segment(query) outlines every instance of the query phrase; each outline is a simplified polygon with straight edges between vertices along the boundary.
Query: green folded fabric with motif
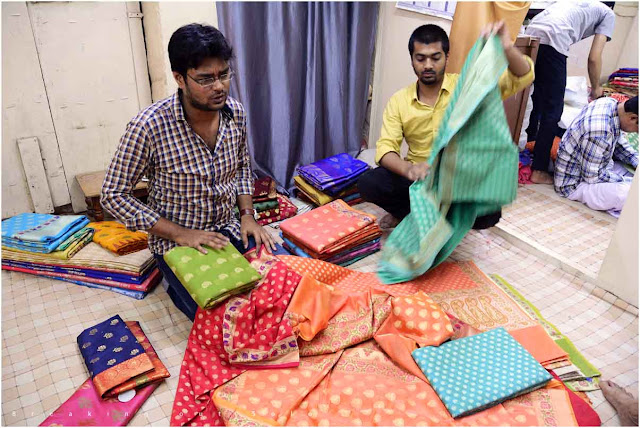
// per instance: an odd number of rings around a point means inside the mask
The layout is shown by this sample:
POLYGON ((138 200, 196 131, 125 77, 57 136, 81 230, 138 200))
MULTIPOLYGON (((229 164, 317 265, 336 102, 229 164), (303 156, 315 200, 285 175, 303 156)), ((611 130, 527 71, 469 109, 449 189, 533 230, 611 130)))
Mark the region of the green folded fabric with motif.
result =
POLYGON ((238 251, 232 244, 227 244, 224 248, 217 250, 205 246, 208 252, 206 255, 191 247, 175 247, 163 256, 165 261, 185 288, 200 307, 204 309, 209 309, 231 296, 252 289, 261 276, 238 251))
MULTIPOLYGON (((269 210, 276 209, 278 208, 278 200, 276 199, 274 200, 267 201, 261 202, 254 202, 253 205, 254 208, 258 213, 269 210)), ((239 216, 239 211, 237 207, 234 207, 234 213, 239 216)))

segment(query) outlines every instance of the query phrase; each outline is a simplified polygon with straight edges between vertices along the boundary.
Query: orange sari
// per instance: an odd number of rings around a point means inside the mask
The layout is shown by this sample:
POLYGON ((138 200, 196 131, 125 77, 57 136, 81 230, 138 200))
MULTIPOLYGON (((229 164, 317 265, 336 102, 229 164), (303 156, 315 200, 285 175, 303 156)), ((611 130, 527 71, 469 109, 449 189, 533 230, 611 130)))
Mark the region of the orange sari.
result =
POLYGON ((475 288, 479 288, 496 300, 492 302, 498 310, 491 319, 507 325, 536 325, 521 310, 514 314, 506 310, 503 317, 495 315, 505 308, 516 309, 484 281, 486 277, 472 264, 445 263, 438 272, 421 277, 413 284, 402 286, 420 288, 421 292, 408 296, 393 297, 383 291, 374 274, 356 272, 320 261, 289 256, 280 257, 292 270, 302 273, 302 278, 287 310, 295 330, 299 333, 300 365, 293 369, 249 371, 217 388, 213 395, 213 401, 226 425, 351 426, 406 426, 426 425, 433 426, 558 425, 575 426, 576 422, 568 395, 557 381, 552 381, 545 387, 469 416, 453 419, 411 358, 410 353, 416 346, 438 345, 453 335, 453 330, 442 304, 438 304, 435 294, 459 315, 465 311, 451 302, 475 288))

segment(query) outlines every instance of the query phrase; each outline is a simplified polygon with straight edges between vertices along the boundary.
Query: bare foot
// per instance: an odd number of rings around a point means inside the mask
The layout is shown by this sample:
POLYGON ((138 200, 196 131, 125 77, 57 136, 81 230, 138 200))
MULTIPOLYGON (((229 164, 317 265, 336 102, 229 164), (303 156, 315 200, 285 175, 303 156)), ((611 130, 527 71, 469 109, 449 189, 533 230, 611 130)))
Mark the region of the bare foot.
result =
POLYGON ((533 170, 530 179, 533 183, 540 184, 553 184, 553 177, 548 173, 543 171, 533 170))
POLYGON ((396 227, 399 223, 400 221, 390 214, 387 214, 380 220, 379 225, 381 229, 388 229, 396 227))
POLYGON ((600 381, 600 387, 606 400, 616 409, 619 417, 621 426, 638 426, 638 400, 636 399, 624 389, 611 381, 600 381))

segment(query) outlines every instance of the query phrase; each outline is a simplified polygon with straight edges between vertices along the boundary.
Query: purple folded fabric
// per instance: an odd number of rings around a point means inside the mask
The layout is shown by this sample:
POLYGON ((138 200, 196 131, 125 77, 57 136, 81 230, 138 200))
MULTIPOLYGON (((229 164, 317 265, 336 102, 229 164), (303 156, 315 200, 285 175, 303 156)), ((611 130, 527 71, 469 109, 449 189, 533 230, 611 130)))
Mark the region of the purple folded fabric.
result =
POLYGON ((329 189, 336 191, 337 188, 343 189, 349 186, 344 183, 352 184, 358 176, 370 168, 365 162, 356 159, 346 153, 342 153, 298 168, 299 174, 310 184, 320 190, 325 191, 329 189))

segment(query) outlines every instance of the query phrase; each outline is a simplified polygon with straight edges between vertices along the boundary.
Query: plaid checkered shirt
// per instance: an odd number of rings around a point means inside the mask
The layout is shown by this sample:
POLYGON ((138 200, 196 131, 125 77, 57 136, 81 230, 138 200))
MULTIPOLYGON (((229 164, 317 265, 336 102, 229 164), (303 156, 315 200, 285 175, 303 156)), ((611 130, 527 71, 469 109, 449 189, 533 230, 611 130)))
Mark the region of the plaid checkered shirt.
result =
POLYGON ((609 182, 621 182, 624 178, 612 170, 614 159, 632 165, 635 169, 638 164, 638 154, 627 141, 621 131, 620 118, 618 112, 618 101, 612 98, 605 97, 597 100, 585 107, 571 124, 565 133, 561 141, 555 166, 554 186, 556 191, 566 197, 575 191, 579 183, 583 182, 591 184, 609 182))
MULTIPOLYGON (((249 154, 246 139, 246 117, 244 106, 230 96, 221 112, 219 129, 214 149, 210 149, 202 138, 196 134, 187 121, 178 93, 150 105, 129 122, 108 170, 102 187, 101 202, 104 208, 131 230, 148 230, 162 217, 184 227, 197 230, 218 231, 226 229, 236 238, 240 239, 240 224, 233 212, 237 195, 253 194, 253 181, 249 154), (132 195, 133 188, 144 174, 149 180, 148 187, 149 194, 146 206, 132 195)), ((153 253, 161 255, 178 244, 150 233, 148 246, 153 253)))

